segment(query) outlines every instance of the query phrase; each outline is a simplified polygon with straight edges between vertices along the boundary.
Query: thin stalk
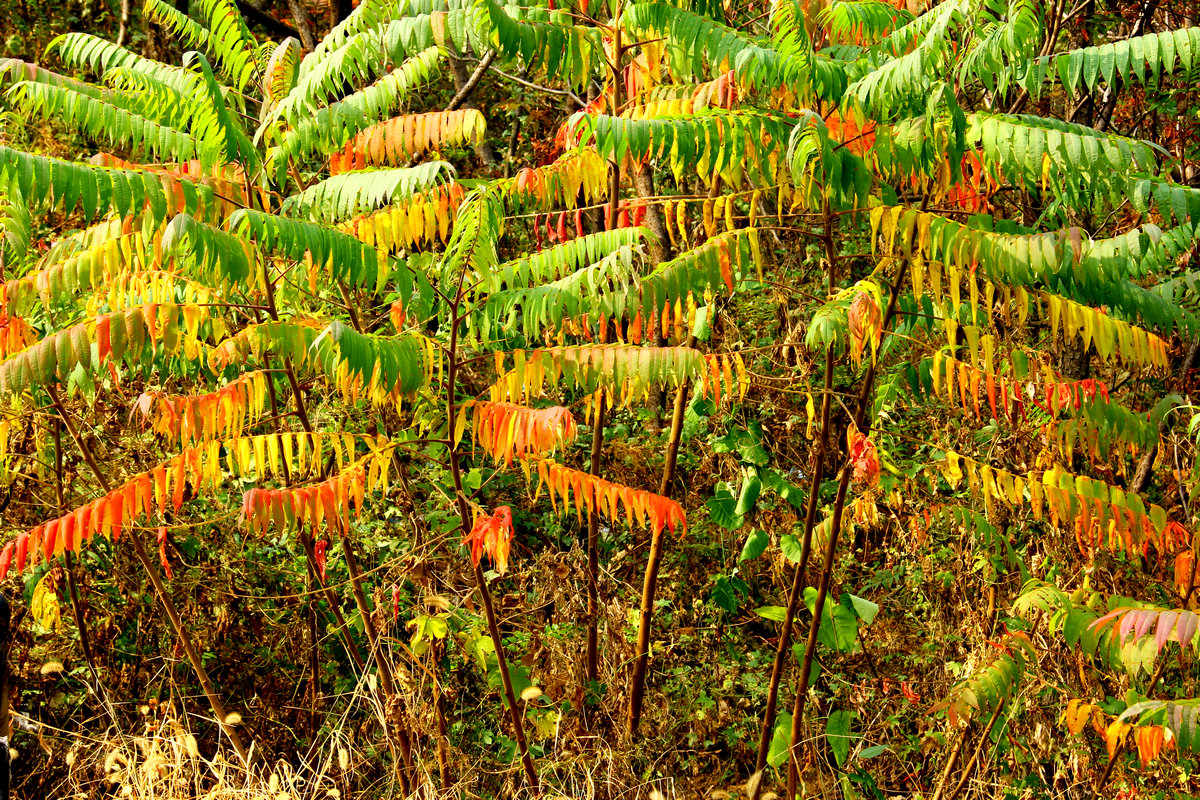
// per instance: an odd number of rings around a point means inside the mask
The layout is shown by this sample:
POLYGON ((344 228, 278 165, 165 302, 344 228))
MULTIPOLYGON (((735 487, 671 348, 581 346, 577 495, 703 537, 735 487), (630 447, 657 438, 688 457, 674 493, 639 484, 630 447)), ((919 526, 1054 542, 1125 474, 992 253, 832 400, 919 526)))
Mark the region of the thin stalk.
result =
MULTIPOLYGON (((790 652, 792 633, 804 582, 804 578, 810 556, 820 488, 824 479, 826 458, 829 442, 835 359, 833 348, 827 346, 819 439, 810 466, 812 471, 807 502, 800 558, 795 566, 789 591, 787 608, 777 644, 764 712, 755 764, 755 774, 761 774, 765 767, 776 716, 779 689, 790 652)), ((834 239, 833 218, 826 203, 824 240, 828 265, 827 293, 831 295, 836 281, 835 273, 837 260, 834 239)), ((751 800, 757 800, 761 787, 761 779, 753 782, 751 790, 751 800)))
MULTIPOLYGON (((946 799, 953 800, 964 788, 981 755, 986 744, 989 740, 989 736, 1000 716, 1004 705, 1001 702, 991 716, 980 736, 970 758, 964 768, 963 772, 955 786, 946 799)), ((939 785, 939 794, 941 787, 939 785)))
MULTIPOLYGON (((135 531, 130 531, 128 537, 136 557, 150 578, 156 598, 166 614, 195 673, 220 729, 227 736, 244 763, 249 763, 251 752, 246 746, 236 728, 226 722, 228 713, 208 673, 190 636, 185 628, 155 564, 150 558, 140 538, 135 531)), ((54 386, 48 384, 47 389, 60 419, 105 493, 111 492, 112 488, 106 474, 100 470, 90 448, 80 435, 68 415, 54 386)))
MULTIPOLYGON (((523 717, 515 695, 492 598, 485 576, 479 564, 473 562, 475 582, 482 600, 502 682, 504 696, 527 781, 534 796, 541 796, 540 779, 530 754, 524 729, 523 717)), ((453 427, 457 419, 456 400, 456 386, 458 366, 458 333, 462 320, 458 312, 462 298, 462 282, 451 306, 452 321, 447 352, 447 418, 451 427, 451 436, 448 444, 450 468, 460 520, 460 526, 464 537, 470 534, 472 523, 471 513, 463 487, 461 471, 457 450, 453 441, 453 427)))
MULTIPOLYGON (((73 557, 69 549, 64 552, 69 600, 80 637, 80 643, 92 681, 91 688, 100 700, 116 731, 120 730, 119 721, 107 691, 99 676, 91 643, 90 633, 79 597, 73 557)), ((59 514, 65 514, 63 478, 63 457, 61 437, 61 424, 57 418, 54 421, 55 461, 55 480, 57 509, 59 514)))
MULTIPOLYGON (((794 796, 798 777, 798 747, 800 740, 800 728, 807 698, 813 662, 824 608, 831 581, 834 560, 852 471, 849 463, 843 465, 831 520, 829 534, 805 650, 794 700, 788 764, 788 797, 794 796)), ((866 419, 866 410, 870 400, 878 364, 872 362, 863 381, 858 400, 854 423, 866 436, 869 432, 871 421, 866 419)), ((899 293, 908 271, 902 263, 891 292, 882 327, 886 329, 894 317, 899 293)))
MULTIPOLYGON (((353 595, 367 636, 371 656, 379 676, 379 680, 388 708, 395 704, 395 684, 389 663, 383 653, 376 628, 371 617, 371 609, 366 597, 361 571, 358 567, 347 531, 339 527, 338 535, 343 551, 353 595)), ((411 739, 406 726, 396 724, 396 737, 399 743, 403 764, 397 764, 397 772, 400 779, 401 787, 406 795, 410 792, 410 774, 412 770, 411 739)), ((304 401, 302 390, 296 378, 290 359, 284 359, 284 371, 293 395, 297 415, 304 429, 312 438, 315 434, 304 401)), ((273 283, 264 271, 264 279, 268 312, 272 319, 279 320, 273 283)), ((315 573, 320 573, 312 546, 306 546, 305 550, 310 569, 315 573)), ((390 715, 385 709, 384 720, 385 729, 389 728, 390 715)), ((351 643, 348 630, 343 626, 347 647, 351 643)), ((331 608, 337 607, 330 599, 331 608)))
POLYGON ((10 672, 8 662, 12 630, 11 608, 6 594, 0 591, 0 800, 9 800, 9 791, 11 779, 11 758, 8 744, 10 736, 10 672))
POLYGON ((961 755, 968 739, 968 728, 964 728, 942 772, 933 800, 940 800, 943 790, 961 755))
MULTIPOLYGON (((627 729, 630 740, 637 736, 641 718, 649 653, 649 642, 656 585, 664 549, 664 529, 652 534, 642 590, 638 638, 635 661, 630 681, 630 701, 627 720, 627 729)), ((674 404, 668 449, 659 488, 659 494, 668 498, 676 467, 685 410, 687 405, 688 387, 684 384, 677 389, 674 404)), ((694 343, 694 337, 689 337, 689 346, 694 343)))
MULTIPOLYGON (((598 681, 598 619, 599 615, 598 558, 598 529, 599 515, 592 513, 588 520, 587 557, 587 612, 586 679, 590 682, 598 681)), ((596 402, 589 471, 590 475, 599 475, 606 407, 605 397, 602 390, 596 402)))
MULTIPOLYGON (((360 580, 351 579, 351 588, 370 647, 370 654, 375 665, 381 687, 389 707, 384 710, 385 727, 392 716, 390 707, 397 704, 395 684, 390 664, 381 650, 378 631, 375 626, 368 601, 362 586, 361 575, 347 529, 339 526, 338 535, 348 572, 351 576, 358 575, 360 580)), ((396 736, 404 765, 397 770, 403 791, 406 795, 411 792, 410 774, 413 770, 411 738, 405 726, 396 724, 396 736)))

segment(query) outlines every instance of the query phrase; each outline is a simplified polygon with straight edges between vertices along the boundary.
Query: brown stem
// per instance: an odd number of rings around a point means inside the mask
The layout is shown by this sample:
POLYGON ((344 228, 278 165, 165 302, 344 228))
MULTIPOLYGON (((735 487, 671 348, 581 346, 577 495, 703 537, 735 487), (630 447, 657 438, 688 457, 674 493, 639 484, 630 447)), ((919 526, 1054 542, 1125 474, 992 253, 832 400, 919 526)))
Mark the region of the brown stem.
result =
MULTIPOLYGON (((788 763, 788 797, 794 796, 798 777, 798 746, 800 739, 800 727, 807 699, 812 667, 824 608, 831 581, 834 561, 852 470, 848 463, 842 466, 840 479, 830 524, 830 528, 804 656, 801 666, 797 690, 794 700, 788 763)), ((866 419, 866 410, 870 400, 878 363, 872 362, 863 381, 856 408, 854 423, 866 437, 872 422, 866 419)), ((889 300, 882 327, 886 329, 893 319, 900 289, 909 270, 901 263, 889 300)))
MULTIPOLYGON (((1121 87, 1120 77, 1114 76, 1112 84, 1106 87, 1097 121, 1094 127, 1100 131, 1105 131, 1109 126, 1121 87)), ((1128 38, 1133 38, 1140 35, 1148 24, 1158 6, 1158 0, 1146 0, 1128 38)))
MULTIPOLYGON (((598 620, 599 616, 598 559, 598 530, 599 514, 592 513, 588 520, 587 559, 587 611, 586 678, 590 683, 598 680, 598 620)), ((596 402, 589 471, 590 475, 599 475, 606 407, 604 394, 602 390, 596 402)))
POLYGON ((384 713, 386 724, 394 725, 403 763, 397 770, 405 796, 411 792, 410 775, 413 769, 411 739, 407 727, 393 719, 400 714, 401 704, 396 695, 394 679, 390 664, 382 650, 380 640, 362 584, 361 575, 347 531, 343 526, 338 529, 339 541, 342 547, 353 594, 370 648, 370 655, 379 676, 380 685, 387 703, 384 713))
POLYGON ((968 737, 968 732, 969 728, 964 728, 943 770, 937 787, 933 796, 933 800, 941 800, 945 785, 958 762, 965 747, 968 737))
POLYGON ((320 588, 333 616, 347 653, 355 663, 359 670, 365 669, 365 662, 357 646, 351 636, 349 626, 341 610, 339 600, 321 576, 319 570, 316 566, 314 543, 312 536, 303 532, 300 537, 301 542, 306 551, 307 558, 310 568, 316 569, 317 584, 320 588))
MULTIPOLYGON (((659 205, 655 203, 646 203, 645 225, 654 235, 655 241, 649 243, 649 249, 652 260, 658 264, 666 259, 666 249, 669 245, 669 238, 667 234, 664 219, 659 205)), ((645 198, 654 197, 655 191, 652 169, 648 163, 642 163, 632 174, 635 189, 640 197, 645 198)))
MULTIPOLYGON (((475 581, 482 600, 502 682, 504 696, 524 770, 532 793, 536 797, 541 797, 541 784, 528 747, 521 710, 518 705, 513 687, 494 606, 485 576, 479 564, 473 562, 475 581)), ((458 312, 462 299, 462 280, 450 309, 452 321, 448 346, 447 385, 447 417, 452 432, 457 420, 456 401, 456 386, 458 366, 458 333, 462 320, 458 312)), ((460 526, 464 537, 469 535, 472 527, 472 517, 463 486, 458 454, 451 435, 448 445, 450 468, 460 520, 460 526)))
MULTIPOLYGON (((825 464, 829 441, 835 357, 832 347, 827 347, 819 440, 810 466, 812 473, 808 495, 800 557, 794 569, 784 621, 779 636, 768 689, 755 764, 755 774, 760 774, 765 769, 770 742, 775 723, 779 689, 790 653, 792 632, 810 556, 817 511, 820 487, 824 479, 825 464)), ((828 263, 827 292, 831 295, 835 283, 836 249, 834 237, 833 218, 826 204, 824 211, 824 241, 828 263)), ((762 779, 753 782, 751 789, 751 800, 758 800, 762 779)))
MULTIPOLYGON (((80 637, 80 643, 92 681, 91 688, 96 694, 111 720, 115 730, 120 731, 120 724, 106 688, 99 676, 91 643, 90 633, 79 597, 73 557, 70 550, 65 550, 64 554, 69 600, 80 637)), ((55 456, 55 480, 57 509, 59 514, 65 514, 63 479, 63 457, 61 437, 62 423, 56 417, 54 428, 55 456)))
POLYGON ((964 788, 985 746, 989 740, 990 733, 1001 714, 1003 707, 1001 702, 993 713, 980 736, 970 758, 964 768, 963 772, 955 786, 946 799, 953 800, 964 788))
POLYGON ((307 12, 298 0, 288 0, 288 8, 294 24, 300 36, 301 43, 305 51, 312 51, 316 43, 311 21, 307 12))
POLYGON ((434 704, 438 729, 437 756, 440 782, 445 786, 449 786, 451 782, 449 766, 449 743, 444 694, 442 690, 438 666, 441 648, 435 641, 430 648, 430 672, 433 678, 434 704))
MULTIPOLYGON (((190 636, 184 627, 176 608, 164 584, 156 566, 150 558, 137 532, 129 531, 127 538, 131 544, 135 555, 150 579, 156 598, 166 614, 205 694, 218 725, 228 738, 244 763, 249 763, 250 752, 235 727, 227 723, 228 714, 190 636)), ((54 386, 48 384, 47 389, 60 419, 105 493, 111 492, 111 485, 105 473, 100 470, 90 448, 80 435, 68 415, 54 386)))
POLYGON ((487 69, 494 59, 496 54, 495 49, 489 49, 483 56, 473 73, 462 85, 448 104, 445 110, 455 110, 465 102, 477 86, 487 69))
MULTIPOLYGON (((652 534, 643 584, 636 658, 630 681, 630 702, 627 721, 627 730, 631 739, 636 738, 641 717, 649 652, 649 642, 656 585, 664 548, 664 529, 652 534)), ((676 467, 688 392, 688 387, 685 383, 676 391, 667 455, 658 493, 668 498, 676 467)))
POLYGON ((6 593, 0 591, 0 800, 9 800, 9 791, 11 779, 11 758, 8 744, 10 736, 10 673, 8 659, 12 636, 11 607, 6 593))

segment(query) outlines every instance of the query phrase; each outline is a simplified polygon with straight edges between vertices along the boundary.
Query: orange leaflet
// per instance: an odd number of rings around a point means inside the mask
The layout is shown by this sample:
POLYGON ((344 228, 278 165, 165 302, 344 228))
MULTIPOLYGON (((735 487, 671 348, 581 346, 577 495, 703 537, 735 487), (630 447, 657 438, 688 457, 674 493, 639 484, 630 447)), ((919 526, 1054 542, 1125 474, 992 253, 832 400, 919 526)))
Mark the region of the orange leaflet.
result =
POLYGON ((570 509, 573 491, 576 515, 581 518, 585 507, 589 517, 598 510, 614 523, 621 519, 620 503, 624 504, 624 514, 631 528, 635 523, 648 525, 656 536, 665 528, 675 532, 678 528, 682 533, 687 531, 686 516, 680 504, 673 500, 650 492, 613 483, 593 475, 543 459, 537 466, 539 481, 536 498, 544 485, 549 491, 551 502, 557 512, 560 499, 563 514, 570 509))
POLYGON ((514 533, 511 509, 507 506, 498 506, 491 516, 478 516, 465 541, 470 547, 473 565, 478 567, 482 556, 485 552, 494 564, 497 572, 504 573, 507 569, 512 540, 514 533))
POLYGON ((1158 757, 1163 749, 1169 749, 1175 746, 1173 734, 1167 727, 1157 725, 1136 728, 1134 735, 1137 746, 1140 764, 1145 766, 1158 757))
POLYGON ((24 319, 14 316, 0 315, 0 359, 4 359, 37 341, 37 334, 24 319))
POLYGON ((872 148, 875 140, 875 121, 861 119, 855 112, 848 112, 844 115, 836 110, 825 117, 825 123, 831 138, 844 144, 847 150, 856 155, 862 156, 872 148))
POLYGON ((545 456, 558 447, 574 440, 577 432, 575 421, 569 410, 561 406, 537 409, 505 402, 476 401, 474 405, 473 422, 475 440, 496 461, 510 466, 514 457, 522 459, 545 456))

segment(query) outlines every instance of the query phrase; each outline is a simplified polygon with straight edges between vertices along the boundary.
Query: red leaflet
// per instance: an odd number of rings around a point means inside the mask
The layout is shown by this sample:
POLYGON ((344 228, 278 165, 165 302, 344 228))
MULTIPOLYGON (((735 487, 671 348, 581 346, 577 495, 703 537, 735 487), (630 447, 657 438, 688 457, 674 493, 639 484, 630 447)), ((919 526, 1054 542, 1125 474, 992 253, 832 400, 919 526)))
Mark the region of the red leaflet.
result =
POLYGON ((880 466, 875 444, 867 437, 863 435, 855 426, 851 425, 847 431, 849 459, 853 469, 853 478, 857 483, 872 486, 877 486, 879 482, 880 466))
POLYGON ((510 506, 501 506, 496 508, 491 516, 482 516, 477 518, 472 529, 466 538, 466 543, 470 545, 472 562, 477 568, 485 551, 499 572, 504 573, 507 568, 513 534, 513 521, 510 506))
POLYGON ((157 539, 159 548, 160 561, 167 579, 169 580, 173 579, 173 573, 167 557, 166 548, 168 537, 168 532, 165 526, 158 527, 157 539))
POLYGON ((18 537, 16 541, 16 570, 19 572, 23 571, 26 563, 30 535, 29 532, 22 532, 18 537))
POLYGON ((326 552, 328 545, 328 541, 324 540, 318 540, 313 544, 314 554, 314 560, 318 568, 320 577, 323 582, 326 580, 326 552))

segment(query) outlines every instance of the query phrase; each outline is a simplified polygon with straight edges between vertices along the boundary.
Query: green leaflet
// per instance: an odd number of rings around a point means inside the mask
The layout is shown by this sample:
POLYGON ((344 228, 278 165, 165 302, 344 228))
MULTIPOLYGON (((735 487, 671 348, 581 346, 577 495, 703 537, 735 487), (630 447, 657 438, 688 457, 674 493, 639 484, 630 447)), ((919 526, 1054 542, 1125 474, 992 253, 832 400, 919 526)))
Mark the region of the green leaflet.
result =
POLYGON ((163 255, 190 256, 194 270, 188 271, 194 277, 206 279, 211 283, 224 286, 235 285, 260 285, 260 276, 254 273, 257 259, 249 242, 241 238, 198 221, 186 214, 179 214, 174 217, 164 230, 162 242, 163 255))

